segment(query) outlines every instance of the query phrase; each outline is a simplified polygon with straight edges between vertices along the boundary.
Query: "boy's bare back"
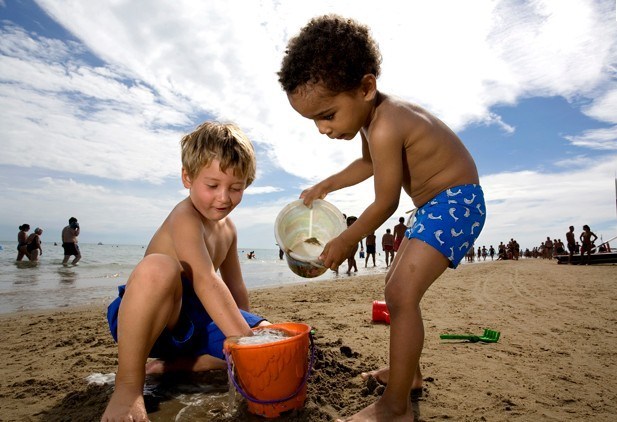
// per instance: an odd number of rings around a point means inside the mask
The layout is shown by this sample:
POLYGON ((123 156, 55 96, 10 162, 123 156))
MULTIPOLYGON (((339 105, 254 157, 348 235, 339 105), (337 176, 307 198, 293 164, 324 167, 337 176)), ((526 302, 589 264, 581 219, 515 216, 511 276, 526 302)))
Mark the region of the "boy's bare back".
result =
MULTIPOLYGON (((383 142, 395 143, 394 148, 402 149, 403 171, 402 187, 412 199, 416 206, 421 206, 447 188, 463 184, 479 184, 476 166, 471 156, 459 138, 438 118, 416 105, 379 93, 380 97, 367 134, 367 141, 371 152, 375 149, 372 142, 385 143, 383 142)), ((381 162, 373 160, 376 173, 381 162)), ((383 166, 392 164, 384 161, 383 166)))

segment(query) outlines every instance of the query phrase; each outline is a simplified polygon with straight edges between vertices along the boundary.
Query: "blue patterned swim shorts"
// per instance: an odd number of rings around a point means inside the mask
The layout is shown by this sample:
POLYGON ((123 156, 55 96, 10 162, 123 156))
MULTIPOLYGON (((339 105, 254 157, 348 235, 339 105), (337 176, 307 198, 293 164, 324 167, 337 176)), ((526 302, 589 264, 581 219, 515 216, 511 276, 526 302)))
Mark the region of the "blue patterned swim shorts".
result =
POLYGON ((408 239, 416 238, 432 246, 444 255, 450 262, 450 268, 456 268, 467 252, 474 244, 484 225, 486 217, 486 211, 484 197, 482 189, 479 185, 469 184, 450 188, 440 193, 417 210, 413 224, 405 233, 408 239))

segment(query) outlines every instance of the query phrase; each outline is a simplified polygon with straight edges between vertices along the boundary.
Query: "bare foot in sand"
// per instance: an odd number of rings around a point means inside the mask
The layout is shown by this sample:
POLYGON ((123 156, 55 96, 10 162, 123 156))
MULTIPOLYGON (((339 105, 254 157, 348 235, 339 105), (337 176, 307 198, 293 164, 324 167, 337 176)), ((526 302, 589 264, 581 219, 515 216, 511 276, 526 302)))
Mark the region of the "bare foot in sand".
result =
POLYGON ((343 419, 337 419, 337 422, 379 422, 384 421, 391 422, 402 421, 409 422, 414 420, 414 418, 410 402, 404 412, 398 413, 381 398, 381 399, 365 408, 351 417, 343 419))
POLYGON ((124 385, 120 384, 115 386, 114 391, 100 422, 123 421, 133 421, 138 422, 149 421, 146 410, 141 388, 131 385, 124 385))
POLYGON ((160 374, 168 372, 176 372, 180 371, 189 372, 200 372, 217 369, 224 369, 226 365, 225 361, 214 357, 210 355, 202 355, 196 358, 179 358, 171 361, 167 361, 156 359, 147 362, 145 368, 146 374, 160 374))
MULTIPOLYGON (((389 376, 389 368, 388 367, 368 372, 364 372, 360 375, 364 381, 371 377, 373 378, 381 384, 386 385, 388 384, 389 376)), ((419 366, 414 375, 414 379, 412 383, 412 392, 422 390, 423 381, 421 372, 419 366)))

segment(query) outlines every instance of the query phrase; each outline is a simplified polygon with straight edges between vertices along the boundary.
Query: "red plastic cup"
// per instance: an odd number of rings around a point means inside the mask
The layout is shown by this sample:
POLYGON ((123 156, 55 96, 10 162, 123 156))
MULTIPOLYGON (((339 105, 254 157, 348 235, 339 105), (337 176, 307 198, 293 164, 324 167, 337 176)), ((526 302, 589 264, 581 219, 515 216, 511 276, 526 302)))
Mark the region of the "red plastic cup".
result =
POLYGON ((385 301, 380 301, 374 300, 372 308, 372 322, 383 322, 390 325, 390 315, 385 301))

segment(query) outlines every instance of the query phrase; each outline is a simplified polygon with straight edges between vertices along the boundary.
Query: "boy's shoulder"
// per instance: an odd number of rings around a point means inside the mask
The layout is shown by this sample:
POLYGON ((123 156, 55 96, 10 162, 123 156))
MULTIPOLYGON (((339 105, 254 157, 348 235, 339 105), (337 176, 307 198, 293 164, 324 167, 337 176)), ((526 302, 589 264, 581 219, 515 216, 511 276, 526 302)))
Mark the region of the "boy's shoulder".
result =
POLYGON ((394 96, 379 93, 380 99, 375 109, 375 113, 372 120, 370 130, 372 136, 400 137, 407 138, 415 133, 419 133, 427 126, 434 124, 436 118, 430 113, 418 105, 394 96))
POLYGON ((154 235, 150 242, 149 251, 154 252, 160 252, 170 254, 171 250, 175 249, 174 237, 179 236, 187 232, 203 231, 203 226, 201 219, 201 215, 193 206, 188 197, 175 205, 154 235))
POLYGON ((226 237, 235 235, 235 226, 229 215, 219 220, 214 221, 201 214, 200 212, 193 204, 189 196, 176 205, 172 210, 162 226, 168 226, 167 230, 171 232, 185 232, 185 230, 197 231, 205 233, 206 231, 213 235, 212 237, 226 237))
POLYGON ((174 223, 183 225, 183 223, 190 224, 194 224, 201 221, 203 217, 195 208, 191 202, 189 196, 178 203, 171 211, 168 215, 166 222, 169 221, 174 223))

